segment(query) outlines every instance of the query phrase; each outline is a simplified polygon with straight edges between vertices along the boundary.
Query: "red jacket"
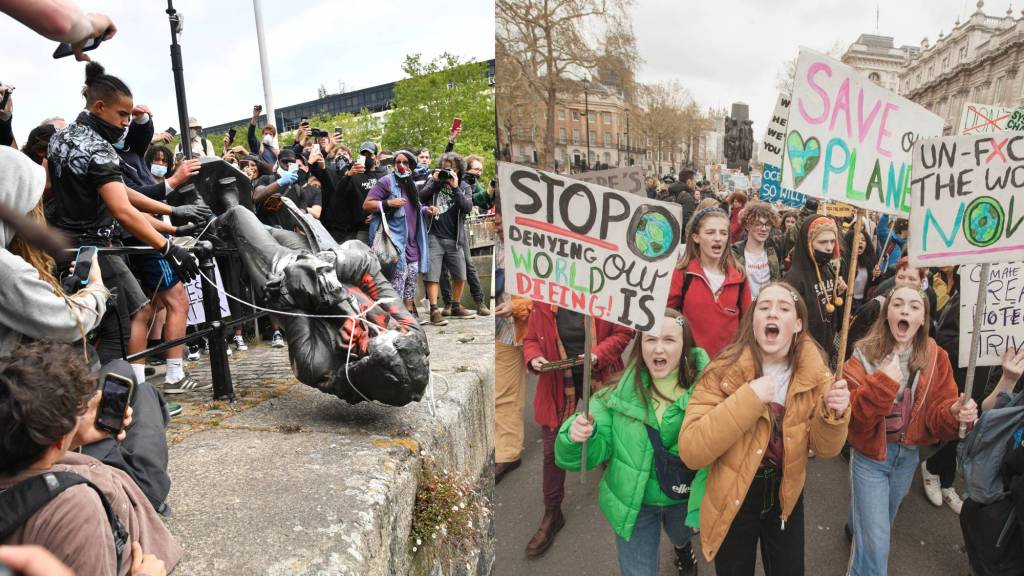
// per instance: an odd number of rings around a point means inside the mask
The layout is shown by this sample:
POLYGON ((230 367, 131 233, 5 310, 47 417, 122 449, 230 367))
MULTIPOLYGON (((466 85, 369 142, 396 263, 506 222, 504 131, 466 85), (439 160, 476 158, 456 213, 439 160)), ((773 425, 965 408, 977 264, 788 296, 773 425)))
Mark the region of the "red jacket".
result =
MULTIPOLYGON (((922 371, 914 396, 914 401, 906 428, 903 444, 910 446, 930 445, 943 440, 957 439, 959 424, 949 409, 959 397, 947 351, 940 349, 933 339, 929 339, 929 365, 922 371)), ((879 461, 886 461, 885 416, 891 413, 897 395, 899 384, 879 369, 869 375, 858 358, 854 356, 847 361, 843 369, 843 378, 847 379, 852 410, 848 434, 848 442, 864 455, 879 461)))
POLYGON ((739 271, 730 265, 725 279, 717 295, 712 295, 710 285, 705 276, 699 259, 693 259, 688 264, 684 274, 692 276, 684 298, 683 294, 684 272, 676 268, 672 276, 667 306, 681 311, 686 318, 690 322, 696 346, 704 349, 712 360, 732 339, 738 330, 741 316, 749 307, 751 299, 749 285, 739 271))
MULTIPOLYGON (((531 365, 533 359, 542 356, 549 361, 565 359, 557 329, 556 306, 535 303, 528 319, 528 332, 523 342, 523 356, 529 370, 536 373, 531 365)), ((593 351, 599 359, 592 379, 602 383, 607 383, 624 369, 622 354, 634 334, 633 329, 594 318, 593 351)), ((566 407, 564 388, 564 370, 539 373, 536 392, 534 398, 534 416, 537 423, 544 427, 558 428, 562 423, 562 416, 576 407, 566 407)))
POLYGON ((740 216, 742 209, 732 208, 730 218, 729 232, 730 238, 729 242, 732 244, 741 240, 743 235, 744 229, 740 216))

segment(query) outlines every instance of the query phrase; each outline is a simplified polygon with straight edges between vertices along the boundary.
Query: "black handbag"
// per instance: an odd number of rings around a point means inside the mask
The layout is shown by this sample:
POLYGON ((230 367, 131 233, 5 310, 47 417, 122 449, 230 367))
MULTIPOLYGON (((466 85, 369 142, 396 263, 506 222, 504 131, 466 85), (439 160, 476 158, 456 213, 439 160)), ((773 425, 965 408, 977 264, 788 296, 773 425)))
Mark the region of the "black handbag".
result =
POLYGON ((664 494, 669 498, 675 500, 685 500, 690 496, 691 486, 697 472, 688 468, 677 455, 672 454, 662 443, 659 432, 649 425, 644 424, 654 451, 654 462, 657 479, 664 494))

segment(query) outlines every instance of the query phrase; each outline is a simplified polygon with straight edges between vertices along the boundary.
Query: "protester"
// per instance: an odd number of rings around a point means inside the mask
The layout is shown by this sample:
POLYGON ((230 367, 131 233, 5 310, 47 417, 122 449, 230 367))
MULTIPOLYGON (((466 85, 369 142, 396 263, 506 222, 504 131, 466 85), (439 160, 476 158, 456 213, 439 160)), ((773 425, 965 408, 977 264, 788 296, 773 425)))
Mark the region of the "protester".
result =
MULTIPOLYGON (((890 280, 876 285, 873 298, 862 305, 851 322, 849 337, 849 342, 855 342, 865 336, 874 324, 880 313, 885 299, 896 285, 903 284, 913 285, 923 290, 928 303, 932 318, 937 322, 934 312, 936 304, 936 297, 934 291, 927 287, 925 279, 927 269, 910 267, 908 257, 903 257, 895 268, 895 274, 890 280)), ((852 353, 852 347, 847 352, 847 360, 852 353)))
POLYGON ((837 349, 836 335, 843 302, 841 295, 845 293, 846 287, 837 270, 840 256, 838 240, 838 228, 832 219, 821 216, 810 216, 803 221, 798 239, 791 258, 791 267, 785 276, 785 281, 796 289, 808 308, 809 316, 806 330, 825 352, 829 366, 835 366, 837 349))
POLYGON ((958 396, 948 356, 929 336, 928 300, 918 286, 900 285, 886 298, 881 314, 869 333, 855 345, 854 355, 843 367, 843 376, 849 381, 852 410, 849 432, 852 498, 849 527, 853 534, 851 575, 886 575, 891 530, 900 503, 909 490, 919 459, 919 446, 957 438, 960 423, 971 425, 977 418, 977 406, 973 399, 958 396))
POLYGON ((645 178, 645 193, 649 199, 657 199, 659 193, 657 180, 654 176, 650 175, 645 178))
POLYGON ((546 363, 572 358, 581 358, 585 352, 585 322, 590 320, 593 337, 592 359, 592 383, 594 390, 617 381, 623 369, 622 355, 634 332, 625 327, 581 314, 568 309, 536 303, 532 308, 523 347, 523 356, 529 370, 538 376, 534 400, 534 419, 542 427, 543 449, 543 490, 545 513, 538 529, 527 545, 526 554, 532 558, 540 556, 552 545, 555 536, 565 523, 561 507, 564 496, 565 472, 555 464, 554 446, 559 427, 575 410, 583 388, 583 364, 576 365, 570 370, 541 371, 546 363))
POLYGON ((740 324, 741 317, 750 305, 750 289, 742 268, 737 266, 728 244, 728 215, 718 208, 706 208, 697 211, 689 224, 684 254, 672 275, 667 307, 681 311, 690 323, 696 344, 714 358, 733 337, 740 324))
POLYGON ((252 119, 247 130, 247 140, 251 153, 255 155, 263 162, 269 165, 273 165, 277 162, 277 158, 279 151, 279 147, 276 128, 273 123, 273 119, 268 119, 268 123, 261 130, 262 138, 258 139, 256 135, 257 122, 262 110, 262 106, 257 105, 253 107, 252 119))
POLYGON ((875 232, 879 246, 878 263, 883 274, 894 268, 898 263, 903 254, 907 240, 907 234, 909 227, 909 222, 904 219, 897 219, 894 223, 892 217, 884 213, 878 220, 875 232))
POLYGON ((745 238, 734 243, 731 247, 737 267, 743 269, 749 284, 751 297, 755 299, 762 287, 781 279, 781 270, 780 261, 774 247, 767 243, 773 227, 779 224, 778 215, 769 204, 754 200, 741 211, 740 222, 746 232, 745 238))
POLYGON ((38 342, 21 346, 14 355, 0 359, 0 465, 0 490, 15 490, 19 484, 37 476, 55 472, 74 473, 93 483, 71 486, 50 500, 5 540, 3 544, 33 544, 42 546, 79 574, 113 575, 138 574, 126 544, 135 542, 173 571, 183 552, 136 483, 124 472, 71 450, 110 435, 95 426, 101 392, 97 390, 97 376, 90 372, 76 348, 65 344, 38 342), (117 543, 119 534, 108 518, 103 501, 107 501, 126 539, 117 543), (118 551, 117 545, 125 546, 123 553, 118 551))
MULTIPOLYGON (((468 223, 463 216, 463 221, 459 241, 465 261, 466 280, 477 309, 476 314, 482 316, 490 316, 490 311, 483 293, 483 289, 473 262, 470 248, 468 223)), ((465 170, 461 175, 462 179, 472 190, 473 206, 487 211, 493 204, 493 199, 479 180, 483 170, 483 158, 471 155, 465 158, 465 170)), ((453 298, 448 273, 442 268, 440 283, 441 294, 445 305, 442 310, 442 316, 451 317, 453 298)), ((447 152, 442 158, 442 164, 448 161, 449 166, 457 164, 455 155, 447 152)))
MULTIPOLYGON (((881 270, 876 264, 877 260, 870 234, 862 228, 859 241, 856 248, 857 258, 857 269, 854 282, 853 290, 851 294, 853 307, 852 312, 857 314, 881 274, 881 270)), ((844 236, 844 269, 848 269, 850 258, 854 251, 854 231, 850 230, 844 236)))
POLYGON ((741 218, 741 214, 748 201, 747 193, 740 191, 735 191, 725 199, 730 215, 729 233, 730 243, 738 242, 744 231, 744 227, 741 218))
POLYGON ((458 177, 463 172, 461 158, 452 152, 442 157, 442 168, 434 171, 419 191, 421 201, 436 208, 427 224, 430 261, 430 266, 424 277, 425 289, 430 308, 430 323, 435 326, 443 326, 448 323, 438 305, 439 283, 443 272, 447 271, 452 277, 451 317, 458 319, 476 318, 476 313, 462 307, 461 298, 466 279, 466 260, 461 239, 466 234, 464 230, 464 217, 472 208, 472 192, 466 182, 458 177))
POLYGON ((696 206, 697 202, 694 189, 695 173, 693 170, 685 169, 680 171, 678 181, 667 185, 667 200, 680 204, 683 209, 683 216, 682 225, 685 228, 696 210, 696 206))
MULTIPOLYGON (((203 136, 202 126, 195 117, 189 117, 189 138, 192 158, 209 157, 216 157, 216 152, 211 141, 203 136)), ((175 153, 183 153, 184 149, 183 145, 179 143, 175 150, 175 153)))
POLYGON ((806 331, 808 313, 802 297, 787 283, 774 283, 762 289, 732 342, 709 364, 689 401, 679 437, 679 455, 690 469, 709 467, 700 516, 701 545, 706 560, 714 562, 718 576, 753 575, 759 541, 763 563, 770 573, 797 576, 804 574, 804 529, 803 490, 809 449, 826 458, 840 453, 849 423, 849 394, 844 380, 834 381, 819 347, 806 331))
POLYGON ((600 484, 599 503, 616 536, 620 573, 624 576, 657 576, 662 525, 674 547, 676 568, 681 576, 694 576, 698 569, 690 539, 699 525, 700 504, 704 494, 705 469, 694 471, 685 486, 674 485, 672 480, 660 478, 656 467, 671 459, 677 461, 679 432, 693 388, 709 360, 705 351, 694 346, 690 326, 678 310, 667 308, 662 319, 660 335, 637 333, 630 362, 618 384, 598 390, 590 402, 590 419, 580 415, 571 416, 561 427, 555 443, 556 462, 560 468, 572 471, 583 469, 581 443, 587 444, 587 470, 609 462, 600 484), (666 481, 669 489, 683 489, 682 493, 666 493, 666 481))
POLYGON ((324 199, 324 208, 321 218, 326 228, 338 243, 354 239, 370 245, 369 230, 370 217, 362 209, 367 195, 379 179, 385 175, 376 159, 378 148, 375 143, 367 141, 360 146, 359 155, 346 172, 344 178, 340 180, 334 194, 327 194, 324 199))
POLYGON ((421 205, 412 175, 415 158, 410 151, 398 150, 394 158, 395 171, 377 180, 363 204, 363 210, 372 217, 370 228, 370 238, 375 237, 382 223, 382 218, 386 218, 388 232, 398 251, 398 261, 391 275, 390 282, 401 297, 407 310, 419 320, 415 300, 415 293, 419 274, 429 274, 431 265, 424 214, 435 215, 438 207, 421 205))

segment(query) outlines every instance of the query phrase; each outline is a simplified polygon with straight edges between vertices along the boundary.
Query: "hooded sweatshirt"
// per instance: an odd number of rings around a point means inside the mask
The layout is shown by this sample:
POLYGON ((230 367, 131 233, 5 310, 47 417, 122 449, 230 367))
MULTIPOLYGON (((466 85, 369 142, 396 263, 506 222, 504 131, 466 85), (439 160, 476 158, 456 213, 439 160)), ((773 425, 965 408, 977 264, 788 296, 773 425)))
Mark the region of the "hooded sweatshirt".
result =
MULTIPOLYGON (((50 285, 43 281, 35 268, 22 258, 12 253, 7 249, 15 233, 14 228, 0 221, 0 357, 13 353, 23 335, 37 339, 45 338, 65 342, 74 342, 96 327, 105 312, 109 292, 104 288, 87 287, 69 298, 70 303, 54 293, 50 285)), ((0 202, 21 214, 27 214, 40 200, 46 181, 45 171, 23 154, 12 148, 0 146, 0 202)))
POLYGON ((791 256, 791 267, 783 280, 792 285, 804 300, 808 309, 808 332, 825 351, 831 366, 834 362, 834 357, 837 352, 835 338, 841 317, 841 307, 836 304, 834 312, 829 313, 826 308, 831 299, 837 278, 831 263, 816 264, 810 245, 809 230, 813 222, 821 216, 811 215, 804 219, 800 225, 798 237, 791 256))

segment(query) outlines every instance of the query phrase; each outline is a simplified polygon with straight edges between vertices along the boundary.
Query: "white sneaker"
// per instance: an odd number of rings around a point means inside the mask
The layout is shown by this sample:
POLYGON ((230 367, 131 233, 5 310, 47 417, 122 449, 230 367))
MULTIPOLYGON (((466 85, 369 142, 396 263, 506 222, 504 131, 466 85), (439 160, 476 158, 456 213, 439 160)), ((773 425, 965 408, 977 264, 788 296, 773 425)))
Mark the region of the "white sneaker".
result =
POLYGON ((934 506, 941 507, 943 503, 943 496, 946 490, 941 489, 941 485, 939 476, 931 473, 927 470, 927 462, 922 462, 920 467, 923 483, 924 491, 927 498, 934 506))
POLYGON ((957 514, 959 515, 963 504, 962 500, 955 490, 954 488, 946 488, 941 489, 942 499, 945 504, 957 514))
POLYGON ((226 345, 228 346, 225 346, 226 354, 227 357, 230 357, 232 354, 232 350, 230 345, 226 345))
POLYGON ((190 346, 188 348, 187 361, 198 361, 200 358, 200 350, 198 346, 194 347, 190 346))
POLYGON ((243 352, 249 350, 243 338, 241 335, 237 335, 232 339, 238 352, 243 352))
POLYGON ((282 334, 280 331, 276 331, 273 333, 271 345, 274 348, 281 348, 285 346, 285 342, 282 334))

